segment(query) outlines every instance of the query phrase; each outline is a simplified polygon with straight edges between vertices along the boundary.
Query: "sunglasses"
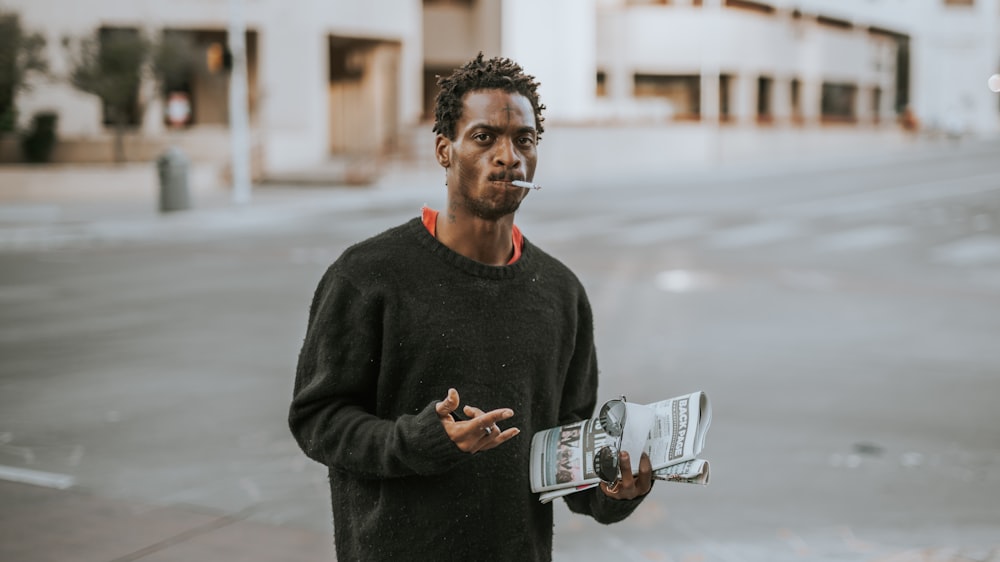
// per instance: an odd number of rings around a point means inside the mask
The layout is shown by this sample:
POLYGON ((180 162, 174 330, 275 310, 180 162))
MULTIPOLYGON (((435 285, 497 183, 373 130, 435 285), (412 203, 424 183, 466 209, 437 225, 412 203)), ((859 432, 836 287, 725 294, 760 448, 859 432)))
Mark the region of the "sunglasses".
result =
POLYGON ((610 400, 603 405, 598 416, 598 421, 608 436, 615 439, 614 443, 603 446, 594 453, 594 471, 601 480, 609 484, 616 482, 621 478, 619 462, 626 415, 626 401, 624 395, 622 398, 610 400))

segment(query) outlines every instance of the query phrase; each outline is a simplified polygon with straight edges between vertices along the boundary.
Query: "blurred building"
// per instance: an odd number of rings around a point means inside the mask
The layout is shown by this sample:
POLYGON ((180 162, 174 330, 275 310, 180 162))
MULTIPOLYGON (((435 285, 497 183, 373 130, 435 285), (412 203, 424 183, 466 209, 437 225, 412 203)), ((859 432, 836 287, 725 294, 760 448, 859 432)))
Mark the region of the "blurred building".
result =
POLYGON ((985 81, 1000 68, 1000 3, 996 0, 548 0, 540 3, 527 0, 424 1, 425 77, 450 67, 480 49, 512 56, 541 78, 543 94, 553 118, 563 120, 670 122, 680 120, 765 126, 840 123, 862 126, 893 124, 908 105, 922 122, 931 127, 958 126, 967 132, 990 133, 1000 131, 1000 103, 985 81))
MULTIPOLYGON (((271 173, 323 164, 333 154, 371 154, 394 150, 402 130, 420 119, 422 53, 421 4, 419 0, 300 0, 290 3, 279 0, 242 0, 247 30, 246 39, 252 148, 257 168, 271 173)), ((142 32, 154 39, 164 32, 188 37, 202 54, 187 80, 177 80, 161 92, 151 78, 136 94, 136 110, 130 115, 129 160, 150 160, 168 141, 183 146, 196 159, 224 162, 228 158, 229 84, 227 34, 230 18, 230 0, 169 1, 139 0, 4 0, 2 8, 19 14, 23 28, 44 33, 53 78, 41 81, 17 99, 21 120, 25 126, 33 113, 44 110, 58 111, 60 144, 55 158, 74 162, 110 159, 110 119, 98 98, 75 90, 64 78, 69 72, 69 56, 62 39, 97 34, 102 38, 114 32, 142 32), (180 94, 190 112, 182 127, 170 127, 168 99, 178 100, 180 94)))
MULTIPOLYGON (((1000 97, 985 86, 989 75, 1000 71, 1000 0, 324 0, 242 0, 247 22, 250 115, 255 159, 260 170, 275 174, 318 166, 337 158, 370 158, 406 149, 417 138, 432 136, 427 123, 436 90, 435 78, 480 52, 513 57, 540 80, 549 123, 644 123, 669 127, 680 121, 712 127, 895 127, 907 107, 926 129, 973 134, 1000 133, 1000 97)), ((163 33, 186 34, 202 53, 197 70, 160 92, 152 83, 137 93, 129 144, 133 159, 147 159, 168 140, 186 146, 199 158, 223 162, 227 159, 228 83, 226 40, 230 0, 155 2, 151 0, 5 0, 5 9, 19 13, 26 29, 44 32, 54 75, 67 72, 62 37, 140 29, 153 37, 163 33), (170 127, 170 109, 185 117, 181 127, 170 127)), ((50 109, 59 112, 60 159, 83 161, 105 158, 110 135, 100 102, 60 81, 43 82, 17 100, 23 122, 35 111, 50 109)))

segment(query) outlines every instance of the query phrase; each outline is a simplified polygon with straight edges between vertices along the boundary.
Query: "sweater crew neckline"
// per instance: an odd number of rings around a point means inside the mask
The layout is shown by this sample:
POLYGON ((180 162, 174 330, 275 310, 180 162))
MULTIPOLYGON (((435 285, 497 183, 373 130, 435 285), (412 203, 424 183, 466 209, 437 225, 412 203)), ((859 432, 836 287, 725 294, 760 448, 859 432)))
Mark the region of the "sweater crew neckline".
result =
MULTIPOLYGON (((436 224, 439 212, 426 206, 422 208, 421 218, 422 222, 433 237, 437 238, 437 229, 436 224)), ((515 263, 521 256, 523 245, 523 236, 518 226, 515 223, 512 227, 512 233, 513 255, 507 263, 507 265, 515 263)))
POLYGON ((530 264, 533 251, 532 246, 527 239, 523 239, 523 246, 520 258, 515 263, 498 266, 490 265, 470 259, 452 250, 443 244, 432 235, 425 226, 421 217, 415 217, 403 225, 407 233, 415 237, 420 244, 437 258, 450 265, 471 275, 489 279, 513 279, 530 264))

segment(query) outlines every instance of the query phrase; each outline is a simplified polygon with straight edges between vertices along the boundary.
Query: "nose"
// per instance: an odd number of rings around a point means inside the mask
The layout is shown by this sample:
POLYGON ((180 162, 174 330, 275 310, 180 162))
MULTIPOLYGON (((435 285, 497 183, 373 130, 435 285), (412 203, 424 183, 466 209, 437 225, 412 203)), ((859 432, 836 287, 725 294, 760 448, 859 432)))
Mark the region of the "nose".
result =
POLYGON ((512 139, 504 137, 495 144, 494 163, 502 168, 514 168, 520 165, 521 161, 520 157, 512 139))

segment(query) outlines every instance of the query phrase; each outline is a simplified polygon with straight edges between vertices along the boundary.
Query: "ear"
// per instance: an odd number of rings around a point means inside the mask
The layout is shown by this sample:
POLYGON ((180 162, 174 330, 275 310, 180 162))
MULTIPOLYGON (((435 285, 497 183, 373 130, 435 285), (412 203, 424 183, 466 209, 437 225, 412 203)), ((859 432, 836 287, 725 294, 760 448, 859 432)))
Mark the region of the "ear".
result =
POLYGON ((444 136, 445 135, 437 134, 435 141, 435 155, 437 160, 442 167, 446 168, 450 167, 451 146, 452 146, 451 140, 444 136))

